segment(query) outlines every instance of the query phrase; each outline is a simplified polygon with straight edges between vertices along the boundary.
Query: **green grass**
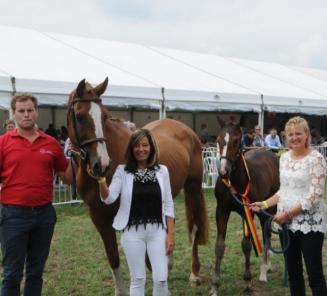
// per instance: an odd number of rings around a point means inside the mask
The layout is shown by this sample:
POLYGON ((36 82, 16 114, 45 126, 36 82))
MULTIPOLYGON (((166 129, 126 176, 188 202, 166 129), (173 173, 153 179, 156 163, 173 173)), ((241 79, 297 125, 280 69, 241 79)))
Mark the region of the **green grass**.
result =
MULTIPOLYGON (((113 283, 112 278, 100 237, 90 219, 87 210, 83 205, 71 206, 66 205, 57 207, 58 220, 52 245, 44 276, 44 282, 43 295, 50 296, 95 296, 114 295, 113 283)), ((174 266, 169 279, 169 287, 173 296, 183 295, 209 295, 210 287, 210 281, 215 260, 214 247, 216 235, 215 218, 214 218, 216 203, 212 190, 206 191, 207 206, 211 227, 209 244, 205 246, 200 246, 200 252, 202 284, 194 288, 190 287, 188 280, 191 269, 191 248, 186 231, 184 201, 182 195, 175 200, 176 223, 176 247, 174 253, 174 266)), ((245 285, 243 280, 244 260, 240 244, 242 234, 240 217, 233 213, 230 220, 227 237, 227 246, 222 266, 222 284, 219 289, 219 295, 242 295, 245 285)), ((269 283, 262 283, 258 281, 260 259, 253 255, 251 261, 251 267, 253 278, 252 284, 256 295, 271 296, 278 296, 289 295, 288 289, 281 286, 283 267, 283 260, 281 255, 272 256, 273 269, 269 276, 269 283)), ((127 266, 123 253, 120 248, 124 278, 128 286, 129 280, 127 266)), ((152 295, 151 274, 148 275, 146 296, 152 295)), ((326 245, 324 253, 326 254, 326 245)))

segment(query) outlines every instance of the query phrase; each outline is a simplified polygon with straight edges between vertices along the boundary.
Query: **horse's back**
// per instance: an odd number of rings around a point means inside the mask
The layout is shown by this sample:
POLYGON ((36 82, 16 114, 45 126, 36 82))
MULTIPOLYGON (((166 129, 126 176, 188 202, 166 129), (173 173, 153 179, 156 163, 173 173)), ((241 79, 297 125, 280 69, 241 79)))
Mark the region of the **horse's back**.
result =
POLYGON ((202 177, 202 151, 200 142, 194 131, 184 124, 178 121, 170 119, 162 119, 147 124, 144 128, 150 129, 158 146, 159 154, 159 162, 166 165, 169 170, 171 179, 173 194, 177 194, 183 186, 187 178, 192 175, 197 178, 202 177))

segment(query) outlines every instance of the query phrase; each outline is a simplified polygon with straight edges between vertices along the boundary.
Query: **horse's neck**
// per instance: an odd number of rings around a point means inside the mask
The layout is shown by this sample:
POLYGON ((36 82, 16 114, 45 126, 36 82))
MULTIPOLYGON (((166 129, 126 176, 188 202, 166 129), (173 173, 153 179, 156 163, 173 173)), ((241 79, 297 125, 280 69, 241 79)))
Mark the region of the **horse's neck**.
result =
POLYGON ((117 165, 124 162, 126 150, 131 133, 131 131, 127 128, 120 122, 116 122, 111 120, 107 120, 106 125, 105 135, 106 139, 108 153, 110 158, 113 163, 117 165))
POLYGON ((249 177, 247 174, 247 172, 243 162, 242 157, 239 157, 233 165, 233 169, 231 175, 231 181, 233 185, 236 189, 239 192, 243 193, 246 189, 247 184, 249 181, 249 177))

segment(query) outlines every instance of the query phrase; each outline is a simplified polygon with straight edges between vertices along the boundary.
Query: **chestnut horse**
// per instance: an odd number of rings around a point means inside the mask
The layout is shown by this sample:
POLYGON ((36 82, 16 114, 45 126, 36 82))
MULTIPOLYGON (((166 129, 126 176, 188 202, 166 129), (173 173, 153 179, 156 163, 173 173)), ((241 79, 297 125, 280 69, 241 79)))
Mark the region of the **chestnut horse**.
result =
MULTIPOLYGON (((124 163, 125 153, 131 132, 120 120, 114 120, 110 117, 106 108, 102 105, 100 96, 104 93, 108 83, 107 77, 102 83, 94 87, 82 80, 74 91, 69 96, 67 122, 69 136, 80 158, 76 179, 77 191, 89 208, 91 218, 102 238, 115 282, 116 295, 126 295, 126 289, 123 283, 120 268, 120 262, 115 231, 111 226, 119 205, 119 201, 111 205, 105 205, 100 201, 97 182, 91 177, 88 172, 96 176, 106 175, 109 184, 118 164, 124 163)), ((204 196, 202 190, 202 155, 200 142, 196 134, 187 126, 177 121, 169 119, 153 121, 144 127, 151 131, 156 141, 159 152, 159 162, 166 165, 169 170, 173 198, 184 188, 188 232, 192 245, 192 270, 190 278, 190 282, 196 282, 200 280, 199 276, 200 264, 198 253, 198 245, 205 244, 208 239, 208 221, 204 196)))
MULTIPOLYGON (((274 194, 279 188, 279 162, 277 156, 273 153, 265 149, 254 149, 247 151, 244 155, 245 163, 242 159, 242 149, 241 145, 242 133, 239 125, 226 124, 218 118, 221 128, 217 140, 220 152, 219 177, 216 183, 215 189, 215 193, 217 201, 216 214, 217 236, 215 248, 216 258, 214 273, 212 279, 212 286, 211 295, 217 295, 217 289, 220 283, 220 267, 224 255, 227 226, 231 211, 235 211, 244 218, 245 214, 244 207, 234 199, 233 195, 237 196, 224 184, 223 179, 230 181, 234 191, 242 194, 246 192, 248 182, 250 182, 250 191, 248 195, 251 202, 260 201, 264 200, 274 194), (246 165, 248 169, 248 175, 247 172, 246 165)), ((242 248, 245 258, 245 266, 244 279, 247 284, 245 291, 251 294, 250 282, 252 277, 250 270, 250 255, 252 247, 251 241, 249 236, 244 236, 242 240, 242 248)), ((267 281, 267 272, 270 268, 270 262, 268 262, 268 257, 267 248, 264 248, 263 259, 260 270, 261 270, 260 281, 267 281)), ((262 214, 258 214, 262 230, 263 232, 265 222, 269 217, 262 214)), ((268 209, 272 213, 276 212, 276 208, 268 209)))

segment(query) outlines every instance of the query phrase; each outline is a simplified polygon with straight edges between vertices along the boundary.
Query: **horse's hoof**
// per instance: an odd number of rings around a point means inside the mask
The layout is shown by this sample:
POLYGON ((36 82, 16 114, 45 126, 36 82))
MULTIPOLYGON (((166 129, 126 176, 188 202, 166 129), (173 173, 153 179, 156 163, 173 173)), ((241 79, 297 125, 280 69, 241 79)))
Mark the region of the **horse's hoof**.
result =
POLYGON ((199 276, 195 275, 192 272, 189 279, 189 280, 191 287, 195 287, 201 284, 201 278, 199 276))

